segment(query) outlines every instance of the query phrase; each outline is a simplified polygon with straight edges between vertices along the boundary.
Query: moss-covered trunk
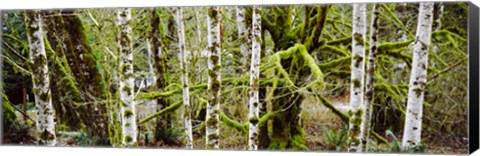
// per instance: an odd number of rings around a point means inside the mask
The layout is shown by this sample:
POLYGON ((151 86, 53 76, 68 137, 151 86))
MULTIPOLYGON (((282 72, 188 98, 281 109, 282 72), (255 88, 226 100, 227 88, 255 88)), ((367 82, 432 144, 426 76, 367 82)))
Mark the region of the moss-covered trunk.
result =
MULTIPOLYGON (((75 10, 64 10, 60 12, 49 11, 44 18, 46 22, 48 31, 47 38, 53 54, 49 56, 49 61, 54 63, 55 68, 52 71, 52 75, 58 78, 61 77, 63 81, 58 84, 51 86, 54 93, 54 101, 59 101, 54 106, 60 117, 59 121, 67 124, 75 129, 80 128, 84 125, 85 130, 93 136, 100 138, 109 138, 108 129, 107 105, 103 101, 107 96, 106 86, 103 77, 100 72, 100 65, 97 61, 96 55, 90 46, 83 23, 77 15, 74 15, 75 10), (65 99, 61 97, 69 97, 69 99, 65 99)), ((107 143, 107 140, 102 140, 102 143, 107 143)))
POLYGON ((219 149, 220 136, 219 132, 220 122, 219 118, 220 114, 220 107, 221 89, 222 85, 221 80, 221 52, 220 47, 221 43, 220 34, 220 24, 221 20, 220 7, 208 7, 208 16, 207 20, 208 24, 208 71, 209 75, 208 80, 208 86, 207 90, 208 94, 207 110, 205 122, 206 124, 206 149, 219 149))
MULTIPOLYGON (((159 91, 163 91, 168 84, 168 76, 167 78, 168 68, 166 62, 166 49, 171 43, 165 36, 164 30, 164 25, 161 20, 160 15, 164 14, 162 9, 152 9, 151 15, 150 26, 151 30, 150 37, 152 45, 152 51, 154 54, 154 60, 156 84, 156 89, 159 91)), ((156 131, 163 131, 172 127, 172 121, 169 113, 165 115, 157 118, 156 121, 156 131)), ((170 106, 170 102, 167 97, 161 97, 157 99, 157 107, 158 111, 170 106)), ((156 136, 155 139, 161 139, 160 136, 156 136)), ((174 32, 171 28, 169 32, 172 33, 174 32)), ((171 19, 170 15, 167 19, 171 19)), ((175 27, 172 24, 171 27, 175 27)))
POLYGON ((250 77, 249 96, 249 112, 248 116, 249 120, 248 147, 249 150, 258 150, 258 136, 259 106, 259 84, 260 60, 262 36, 261 35, 261 8, 258 6, 254 6, 252 16, 252 30, 253 35, 252 38, 252 42, 251 59, 250 77))
POLYGON ((63 41, 65 38, 66 33, 57 33, 63 30, 63 22, 58 12, 54 11, 45 11, 43 18, 46 25, 46 39, 45 43, 48 61, 53 67, 50 74, 50 78, 59 78, 63 80, 56 83, 51 83, 52 96, 52 100, 56 114, 58 123, 64 124, 74 130, 80 130, 80 123, 83 123, 82 118, 80 117, 78 112, 84 112, 74 108, 75 104, 74 102, 83 102, 79 91, 76 86, 74 78, 70 74, 70 70, 66 62, 64 53, 67 49, 63 45, 63 41), (82 122, 77 122, 80 120, 82 122))
POLYGON ((366 4, 353 4, 353 15, 352 24, 353 28, 352 35, 352 52, 351 71, 350 94, 350 107, 348 111, 350 117, 349 121, 348 142, 348 152, 361 152, 361 148, 359 148, 360 142, 360 126, 362 121, 363 113, 364 89, 365 61, 366 32, 366 4))
MULTIPOLYGON (((269 149, 281 149, 306 150, 305 134, 301 122, 301 103, 305 97, 297 92, 293 92, 291 86, 287 81, 290 80, 296 87, 306 86, 306 78, 312 73, 307 65, 309 61, 315 60, 306 60, 306 57, 300 56, 301 52, 305 55, 312 55, 309 53, 321 45, 320 39, 324 26, 328 12, 329 6, 314 7, 306 6, 306 17, 307 21, 301 25, 293 27, 293 24, 291 15, 293 11, 291 7, 285 6, 280 7, 276 6, 272 13, 262 15, 262 27, 271 34, 275 51, 283 51, 288 49, 287 53, 292 56, 285 59, 280 60, 280 65, 287 74, 282 79, 289 79, 279 82, 273 91, 272 96, 267 96, 259 101, 271 100, 272 106, 272 110, 277 112, 272 122, 272 131, 267 140, 264 134, 265 129, 260 129, 260 149, 264 148, 266 142, 269 149), (304 43, 301 46, 297 45, 294 48, 295 43, 304 43), (270 97, 280 97, 276 99, 268 99, 270 97)), ((265 90, 260 88, 260 95, 267 95, 265 90)), ((276 70, 275 76, 281 71, 276 70)), ((261 86, 261 88, 265 88, 267 86, 261 86)))
POLYGON ((118 28, 118 43, 120 55, 119 66, 119 77, 120 101, 121 107, 120 111, 122 120, 122 145, 128 147, 137 146, 137 133, 136 112, 136 108, 134 100, 134 84, 133 61, 133 54, 132 39, 131 35, 132 29, 131 10, 128 8, 117 9, 117 17, 116 21, 118 28))
POLYGON ((36 131, 38 139, 37 144, 51 146, 55 146, 57 142, 56 140, 55 129, 54 115, 52 103, 50 86, 49 69, 46 51, 44 42, 43 21, 41 17, 41 13, 38 11, 31 11, 25 13, 25 23, 26 27, 29 46, 29 69, 32 73, 33 91, 35 98, 35 104, 37 112, 36 125, 36 131))

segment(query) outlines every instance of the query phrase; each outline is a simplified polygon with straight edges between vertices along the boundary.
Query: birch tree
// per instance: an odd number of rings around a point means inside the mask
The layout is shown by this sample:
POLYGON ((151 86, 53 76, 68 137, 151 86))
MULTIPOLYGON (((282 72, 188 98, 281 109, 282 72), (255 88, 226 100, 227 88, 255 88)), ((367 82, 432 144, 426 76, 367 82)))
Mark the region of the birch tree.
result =
POLYGON ((117 23, 119 30, 118 42, 120 49, 120 73, 119 71, 120 80, 119 84, 120 90, 120 95, 122 126, 122 145, 128 147, 135 146, 137 142, 137 132, 136 115, 134 99, 134 82, 133 63, 132 40, 131 34, 132 30, 131 23, 131 10, 128 8, 125 8, 117 10, 117 23))
MULTIPOLYGON (((236 6, 236 16, 238 33, 238 37, 241 42, 240 46, 241 54, 242 58, 240 59, 242 63, 248 62, 248 56, 250 53, 250 49, 252 41, 251 40, 251 31, 250 27, 246 25, 246 21, 245 16, 246 11, 244 7, 242 7, 238 6, 237 8, 236 6)), ((243 66, 245 64, 243 64, 241 65, 243 66)), ((243 69, 245 68, 240 68, 243 69)))
POLYGON ((363 89, 364 87, 365 49, 366 27, 366 4, 353 4, 353 14, 352 49, 351 79, 350 96, 350 108, 349 113, 350 117, 349 121, 348 142, 349 147, 348 151, 351 152, 362 151, 359 149, 360 141, 360 127, 363 114, 363 97, 364 93, 363 89))
POLYGON ((377 42, 379 35, 378 36, 379 17, 378 4, 372 4, 372 10, 370 30, 369 52, 368 57, 366 77, 364 106, 363 111, 365 112, 363 115, 361 125, 360 142, 359 149, 358 147, 359 152, 365 151, 366 153, 368 150, 368 140, 370 132, 372 112, 373 108, 372 107, 374 90, 375 72, 375 66, 377 50, 377 42))
POLYGON ((209 75, 208 80, 208 86, 207 90, 208 94, 207 110, 206 115, 206 139, 207 149, 219 149, 219 118, 220 104, 221 76, 220 70, 221 68, 220 41, 220 24, 221 18, 220 11, 219 7, 208 7, 208 14, 207 18, 208 30, 208 71, 209 75))
POLYGON ((249 126, 248 149, 250 150, 258 150, 258 134, 259 130, 257 124, 259 120, 259 78, 260 74, 259 69, 260 64, 261 44, 262 40, 261 29, 261 8, 258 6, 254 6, 252 16, 252 24, 253 36, 251 61, 250 78, 250 84, 249 97, 250 95, 249 104, 249 112, 248 116, 249 120, 249 126))
POLYGON ((179 54, 181 73, 181 78, 183 89, 183 101, 184 109, 183 114, 185 122, 185 131, 187 139, 187 149, 193 149, 193 138, 192 133, 191 114, 190 99, 189 95, 188 78, 187 60, 186 57, 187 57, 185 45, 185 34, 183 20, 182 8, 178 7, 179 8, 173 8, 172 10, 174 14, 175 18, 178 36, 178 45, 180 54, 179 54))
POLYGON ((41 15, 39 11, 35 11, 31 12, 25 12, 25 23, 27 31, 27 35, 29 46, 30 55, 29 61, 29 65, 31 73, 32 73, 33 91, 35 99, 35 104, 37 112, 36 125, 37 137, 37 144, 40 145, 55 146, 56 144, 55 126, 53 109, 51 95, 49 73, 49 68, 47 64, 47 58, 46 54, 43 30, 42 26, 43 26, 41 15))
POLYGON ((410 148, 419 145, 421 139, 422 117, 423 106, 424 96, 424 91, 426 87, 427 77, 428 55, 429 48, 430 44, 430 40, 432 28, 433 16, 433 2, 426 2, 424 3, 420 3, 416 36, 414 44, 412 67, 409 83, 409 87, 405 122, 404 131, 402 142, 402 148, 410 148))

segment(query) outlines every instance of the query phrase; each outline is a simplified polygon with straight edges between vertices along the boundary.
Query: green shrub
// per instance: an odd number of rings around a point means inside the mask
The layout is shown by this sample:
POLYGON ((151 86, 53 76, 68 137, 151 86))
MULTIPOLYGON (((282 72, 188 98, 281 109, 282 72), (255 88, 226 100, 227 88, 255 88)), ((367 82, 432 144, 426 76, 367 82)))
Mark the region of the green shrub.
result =
POLYGON ((329 147, 334 147, 336 151, 339 151, 347 146, 348 135, 348 128, 344 127, 340 130, 335 131, 324 127, 322 127, 324 133, 323 134, 324 139, 329 147))

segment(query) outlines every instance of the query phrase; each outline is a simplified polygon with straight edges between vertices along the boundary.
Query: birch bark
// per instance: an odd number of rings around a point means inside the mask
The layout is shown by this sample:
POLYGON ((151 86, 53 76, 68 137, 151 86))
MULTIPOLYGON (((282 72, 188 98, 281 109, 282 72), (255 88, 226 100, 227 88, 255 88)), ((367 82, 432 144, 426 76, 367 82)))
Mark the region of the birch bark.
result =
POLYGON ((248 116, 249 120, 249 131, 248 146, 249 150, 258 150, 258 131, 259 133, 257 122, 258 124, 259 118, 259 78, 260 74, 259 70, 260 62, 261 44, 262 40, 261 29, 261 9, 258 5, 253 7, 252 22, 253 36, 252 49, 252 53, 250 75, 250 87, 249 94, 250 98, 249 103, 249 112, 248 116))
POLYGON ((364 83, 365 59, 365 50, 366 28, 366 4, 353 4, 353 29, 352 33, 353 37, 352 42, 352 62, 351 66, 352 72, 351 72, 350 107, 349 113, 350 117, 349 124, 348 140, 349 152, 353 152, 362 151, 359 149, 360 139, 360 127, 362 120, 363 112, 362 108, 363 108, 364 83))
POLYGON ((178 7, 173 9, 174 15, 175 13, 175 18, 178 36, 178 44, 180 53, 179 57, 181 72, 181 77, 183 92, 183 101, 184 109, 183 113, 185 125, 186 141, 187 139, 186 148, 189 149, 193 149, 193 137, 192 132, 191 115, 190 98, 189 93, 188 78, 187 57, 185 45, 185 33, 184 28, 182 8, 178 7))
POLYGON ((424 3, 420 3, 417 28, 413 54, 412 69, 410 77, 409 86, 408 98, 407 103, 407 108, 402 145, 403 148, 410 148, 419 145, 421 139, 422 117, 423 106, 424 96, 424 91, 426 86, 427 78, 428 54, 430 43, 431 33, 432 29, 433 15, 433 2, 426 2, 424 3))
POLYGON ((35 99, 35 104, 37 112, 36 127, 38 137, 37 144, 40 145, 55 146, 56 144, 55 126, 53 109, 51 95, 49 74, 49 70, 48 66, 44 40, 43 24, 42 20, 41 15, 37 10, 33 12, 27 12, 25 15, 25 23, 27 31, 27 36, 29 44, 30 58, 29 66, 32 74, 33 90, 34 95, 35 99))
POLYGON ((132 40, 131 34, 132 30, 131 23, 131 10, 128 8, 125 8, 117 10, 117 21, 116 21, 120 31, 119 32, 118 42, 120 49, 120 74, 119 72, 120 79, 119 83, 120 89, 120 96, 122 125, 122 145, 129 147, 136 146, 137 142, 137 132, 136 115, 134 97, 134 82, 133 63, 132 40))
POLYGON ((207 87, 208 97, 206 119, 206 139, 207 149, 219 149, 219 123, 220 99, 221 79, 221 75, 220 71, 221 67, 220 42, 220 23, 221 19, 220 16, 219 7, 208 7, 208 16, 207 20, 208 28, 208 71, 209 75, 208 80, 208 89, 207 87))
POLYGON ((363 109, 364 111, 361 127, 360 139, 359 152, 368 152, 368 140, 370 132, 371 124, 372 110, 373 110, 372 106, 374 90, 375 74, 375 66, 377 50, 377 42, 379 35, 378 36, 379 17, 378 4, 372 4, 372 12, 370 30, 370 36, 368 60, 367 64, 366 83, 364 107, 363 109))

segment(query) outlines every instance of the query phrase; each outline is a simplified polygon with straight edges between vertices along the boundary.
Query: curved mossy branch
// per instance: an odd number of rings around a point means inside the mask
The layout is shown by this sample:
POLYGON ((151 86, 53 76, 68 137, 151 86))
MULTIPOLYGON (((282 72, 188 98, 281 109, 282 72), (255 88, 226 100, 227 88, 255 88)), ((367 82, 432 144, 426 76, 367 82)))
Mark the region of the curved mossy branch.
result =
MULTIPOLYGON (((346 51, 336 47, 329 45, 325 45, 321 47, 320 50, 326 50, 334 53, 339 54, 343 56, 350 56, 350 53, 346 51)), ((351 42, 351 37, 350 40, 351 42)))
POLYGON ((302 58, 305 64, 304 65, 308 67, 315 78, 317 82, 320 87, 324 86, 324 75, 321 70, 316 63, 312 56, 307 51, 305 46, 297 43, 293 47, 286 49, 288 50, 278 52, 276 53, 270 58, 269 63, 274 63, 278 72, 283 75, 283 76, 286 80, 287 84, 291 86, 295 86, 294 82, 289 78, 290 74, 285 70, 281 64, 282 59, 295 58, 295 56, 300 57, 302 58))
POLYGON ((178 101, 180 102, 177 102, 165 108, 158 112, 148 116, 138 121, 138 124, 142 124, 149 121, 150 120, 154 118, 162 115, 168 113, 170 113, 176 110, 182 106, 182 101, 178 101))
MULTIPOLYGON (((235 121, 231 119, 223 113, 220 113, 220 121, 221 121, 227 126, 233 128, 246 134, 247 134, 249 126, 249 122, 242 123, 235 121)), ((276 116, 278 112, 269 112, 261 117, 258 121, 258 126, 264 126, 267 122, 269 120, 276 116)))
POLYGON ((322 70, 328 70, 334 68, 339 68, 345 66, 349 67, 349 66, 351 62, 351 56, 346 56, 327 62, 318 64, 318 67, 322 70))
POLYGON ((443 30, 439 30, 432 32, 432 37, 435 38, 449 36, 455 37, 458 40, 463 42, 467 42, 467 39, 459 35, 458 34, 445 29, 441 29, 443 30))
POLYGON ((406 27, 395 14, 386 4, 381 4, 380 6, 386 11, 391 18, 391 20, 392 20, 402 28, 412 40, 413 39, 416 37, 411 33, 413 32, 410 32, 409 28, 406 27))
POLYGON ((340 21, 328 18, 327 17, 327 22, 332 23, 338 23, 343 25, 349 28, 350 29, 352 29, 353 28, 351 24, 347 23, 341 22, 340 21))
POLYGON ((411 43, 413 43, 414 40, 413 39, 409 39, 409 40, 398 42, 393 42, 395 43, 390 42, 384 43, 379 44, 377 48, 379 52, 384 51, 390 51, 396 49, 404 48, 408 47, 411 43))
POLYGON ((334 105, 323 96, 321 95, 317 95, 317 96, 325 107, 329 108, 331 111, 339 117, 340 117, 343 122, 345 123, 349 123, 349 116, 347 114, 343 113, 333 106, 334 105))
POLYGON ((331 41, 327 41, 326 44, 331 46, 336 45, 346 45, 351 44, 352 38, 351 36, 347 36, 347 37, 342 38, 331 41))
POLYGON ((237 122, 229 118, 223 113, 219 113, 219 118, 221 122, 222 122, 229 127, 235 128, 235 129, 244 133, 246 133, 248 129, 248 122, 247 122, 244 124, 237 122))
POLYGON ((324 87, 325 86, 324 81, 324 75, 322 72, 322 71, 317 65, 314 59, 307 51, 306 47, 299 44, 297 44, 300 55, 301 56, 303 57, 304 61, 306 66, 310 68, 310 70, 314 76, 317 82, 320 87, 324 87))
POLYGON ((335 76, 343 79, 348 78, 351 74, 351 72, 350 71, 340 70, 331 70, 333 71, 329 71, 326 76, 335 76))

